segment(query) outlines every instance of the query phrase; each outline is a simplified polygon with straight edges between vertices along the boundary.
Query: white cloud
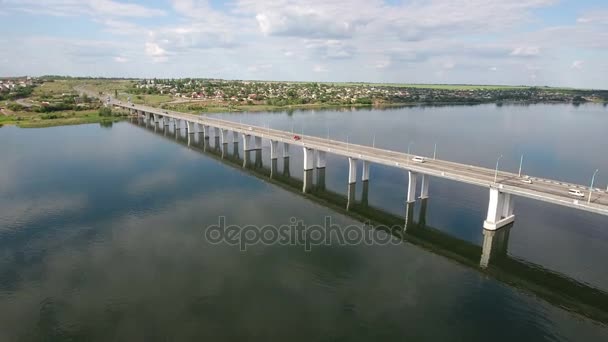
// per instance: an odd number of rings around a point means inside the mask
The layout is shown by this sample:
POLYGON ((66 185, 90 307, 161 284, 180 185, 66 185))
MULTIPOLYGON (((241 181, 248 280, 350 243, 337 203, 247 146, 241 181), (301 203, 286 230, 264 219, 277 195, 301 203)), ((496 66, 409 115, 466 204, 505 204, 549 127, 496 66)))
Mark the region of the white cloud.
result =
POLYGON ((455 67, 455 63, 452 61, 447 61, 443 63, 442 66, 445 69, 453 69, 455 67))
POLYGON ((388 68, 391 64, 391 61, 388 59, 383 59, 385 60, 381 60, 377 62, 376 61, 375 68, 378 69, 384 69, 388 68))
POLYGON ((328 71, 328 69, 325 65, 317 64, 315 65, 314 65, 312 70, 317 73, 323 73, 328 71))
POLYGON ((128 58, 121 56, 116 56, 112 59, 116 62, 119 63, 126 63, 130 60, 128 58))
POLYGON ((540 48, 535 46, 525 46, 523 47, 517 47, 512 50, 510 54, 512 56, 523 57, 527 57, 538 56, 540 53, 540 48))
POLYGON ((149 17, 162 16, 167 13, 159 9, 152 8, 141 5, 110 0, 47 0, 43 1, 35 0, 4 0, 3 3, 5 10, 19 11, 36 14, 40 14, 56 16, 72 16, 85 15, 96 16, 119 17, 149 17))
MULTIPOLYGON (((599 67, 608 57, 608 30, 605 19, 606 7, 592 10, 577 4, 578 21, 549 26, 536 16, 555 0, 453 0, 403 1, 389 6, 382 0, 236 0, 219 4, 206 0, 170 0, 171 10, 135 4, 134 0, 0 0, 2 10, 30 21, 39 19, 25 14, 34 12, 56 15, 78 15, 94 21, 94 37, 103 37, 103 42, 74 39, 44 40, 38 47, 33 44, 21 44, 28 33, 0 37, 0 43, 15 47, 15 52, 0 51, 0 74, 32 73, 27 68, 45 73, 72 72, 91 74, 94 65, 110 61, 102 70, 110 74, 132 73, 140 76, 256 78, 263 72, 266 79, 396 82, 432 82, 435 74, 447 83, 477 83, 526 84, 534 73, 536 83, 608 88, 608 80, 581 72, 577 78, 564 76, 564 65, 569 68, 574 60, 585 59, 584 69, 606 70, 599 67), (126 16, 146 16, 171 16, 158 21, 126 16), (52 64, 39 54, 40 49, 52 52, 52 64), (153 63, 168 61, 172 62, 159 67, 153 63), (119 63, 118 57, 126 59, 132 63, 119 63)), ((49 35, 61 34, 45 27, 49 35)), ((51 17, 47 22, 64 19, 51 17)))
POLYGON ((583 67, 584 61, 580 60, 576 60, 572 62, 571 68, 576 69, 582 69, 583 67))
POLYGON ((272 64, 258 64, 254 65, 251 65, 246 69, 250 72, 256 73, 259 72, 263 72, 268 70, 272 68, 272 64))
POLYGON ((589 23, 608 25, 608 10, 604 9, 606 10, 601 10, 589 12, 586 13, 577 19, 577 23, 584 24, 591 24, 589 23))
POLYGON ((156 62, 164 62, 168 60, 168 55, 166 50, 162 48, 157 44, 152 42, 149 42, 145 43, 145 54, 151 57, 156 62))

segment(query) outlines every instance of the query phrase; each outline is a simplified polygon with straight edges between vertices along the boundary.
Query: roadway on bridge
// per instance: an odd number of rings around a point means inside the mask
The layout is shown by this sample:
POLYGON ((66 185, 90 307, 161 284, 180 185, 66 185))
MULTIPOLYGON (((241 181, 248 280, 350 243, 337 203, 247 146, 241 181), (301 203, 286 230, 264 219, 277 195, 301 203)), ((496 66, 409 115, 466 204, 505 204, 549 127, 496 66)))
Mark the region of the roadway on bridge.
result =
POLYGON ((288 143, 292 145, 301 146, 339 155, 365 160, 375 163, 387 165, 430 175, 485 187, 498 187, 504 192, 602 214, 608 216, 608 192, 598 189, 593 190, 591 203, 587 203, 589 188, 585 186, 536 177, 529 177, 531 184, 525 183, 517 174, 499 171, 496 183, 494 182, 495 170, 486 168, 443 160, 435 160, 427 158, 422 163, 411 160, 414 155, 367 146, 355 144, 308 135, 300 135, 301 140, 295 140, 293 132, 284 131, 234 122, 215 118, 205 115, 197 115, 165 110, 146 106, 123 103, 111 99, 111 104, 127 109, 133 109, 163 116, 211 126, 288 143), (586 195, 583 199, 568 194, 569 189, 578 189, 586 195))

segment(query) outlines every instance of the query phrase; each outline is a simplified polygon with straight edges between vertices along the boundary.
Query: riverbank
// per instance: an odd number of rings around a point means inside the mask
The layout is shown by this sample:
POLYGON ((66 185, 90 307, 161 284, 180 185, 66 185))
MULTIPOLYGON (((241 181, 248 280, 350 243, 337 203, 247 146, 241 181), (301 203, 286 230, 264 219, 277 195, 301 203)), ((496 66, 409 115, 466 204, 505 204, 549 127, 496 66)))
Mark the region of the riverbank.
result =
POLYGON ((23 128, 37 128, 72 125, 99 123, 108 123, 117 122, 126 119, 126 115, 120 113, 110 116, 104 116, 100 115, 98 110, 89 110, 85 111, 71 111, 67 112, 41 113, 35 113, 19 112, 8 115, 0 115, 0 126, 5 125, 14 125, 23 128))
POLYGON ((159 108, 193 114, 202 113, 210 113, 259 112, 276 112, 302 110, 344 110, 387 109, 409 107, 431 107, 454 106, 469 106, 493 104, 497 106, 516 105, 553 104, 567 104, 578 105, 588 103, 607 104, 604 102, 588 102, 574 103, 554 101, 517 101, 501 102, 490 101, 486 102, 407 102, 393 103, 371 104, 311 104, 289 105, 281 106, 260 104, 248 105, 227 106, 215 105, 200 105, 195 102, 185 102, 173 104, 169 103, 160 104, 159 108))

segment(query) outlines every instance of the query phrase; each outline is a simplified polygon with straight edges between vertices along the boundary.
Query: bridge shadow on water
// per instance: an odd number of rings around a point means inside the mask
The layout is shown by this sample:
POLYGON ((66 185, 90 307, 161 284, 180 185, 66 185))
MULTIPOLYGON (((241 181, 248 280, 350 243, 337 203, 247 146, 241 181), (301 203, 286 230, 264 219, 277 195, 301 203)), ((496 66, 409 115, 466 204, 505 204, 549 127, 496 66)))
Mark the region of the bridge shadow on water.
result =
POLYGON ((428 199, 419 201, 418 221, 414 219, 416 206, 412 203, 405 205, 404 216, 396 215, 375 207, 368 205, 367 195, 370 185, 368 181, 362 184, 361 200, 355 200, 355 185, 348 186, 345 195, 325 189, 325 169, 313 170, 304 172, 302 180, 291 177, 289 170, 289 158, 273 159, 270 166, 262 165, 262 150, 240 151, 238 142, 221 144, 218 137, 205 139, 197 134, 188 134, 183 130, 170 130, 168 126, 160 126, 146 123, 140 119, 132 119, 133 124, 220 162, 299 195, 309 200, 329 208, 337 212, 385 231, 403 241, 420 247, 433 253, 441 255, 493 278, 539 297, 554 305, 608 325, 608 293, 580 282, 567 276, 511 256, 507 253, 511 225, 496 231, 483 230, 484 239, 481 246, 459 239, 437 229, 426 225, 426 211, 429 204, 428 199), (282 172, 278 171, 279 159, 283 163, 282 172))

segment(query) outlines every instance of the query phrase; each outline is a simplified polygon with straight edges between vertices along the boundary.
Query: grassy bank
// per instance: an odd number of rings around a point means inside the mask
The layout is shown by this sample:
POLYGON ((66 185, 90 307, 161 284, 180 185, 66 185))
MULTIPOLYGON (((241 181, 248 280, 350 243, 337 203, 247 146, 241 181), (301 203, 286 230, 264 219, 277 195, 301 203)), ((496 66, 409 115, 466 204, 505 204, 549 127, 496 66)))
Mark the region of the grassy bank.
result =
POLYGON ((77 111, 55 112, 51 114, 46 114, 22 112, 17 112, 7 116, 5 115, 0 115, 0 125, 15 125, 22 128, 37 128, 70 125, 86 124, 93 123, 107 123, 119 121, 124 119, 127 117, 121 113, 117 113, 111 116, 101 116, 98 110, 89 110, 85 111, 77 111))

